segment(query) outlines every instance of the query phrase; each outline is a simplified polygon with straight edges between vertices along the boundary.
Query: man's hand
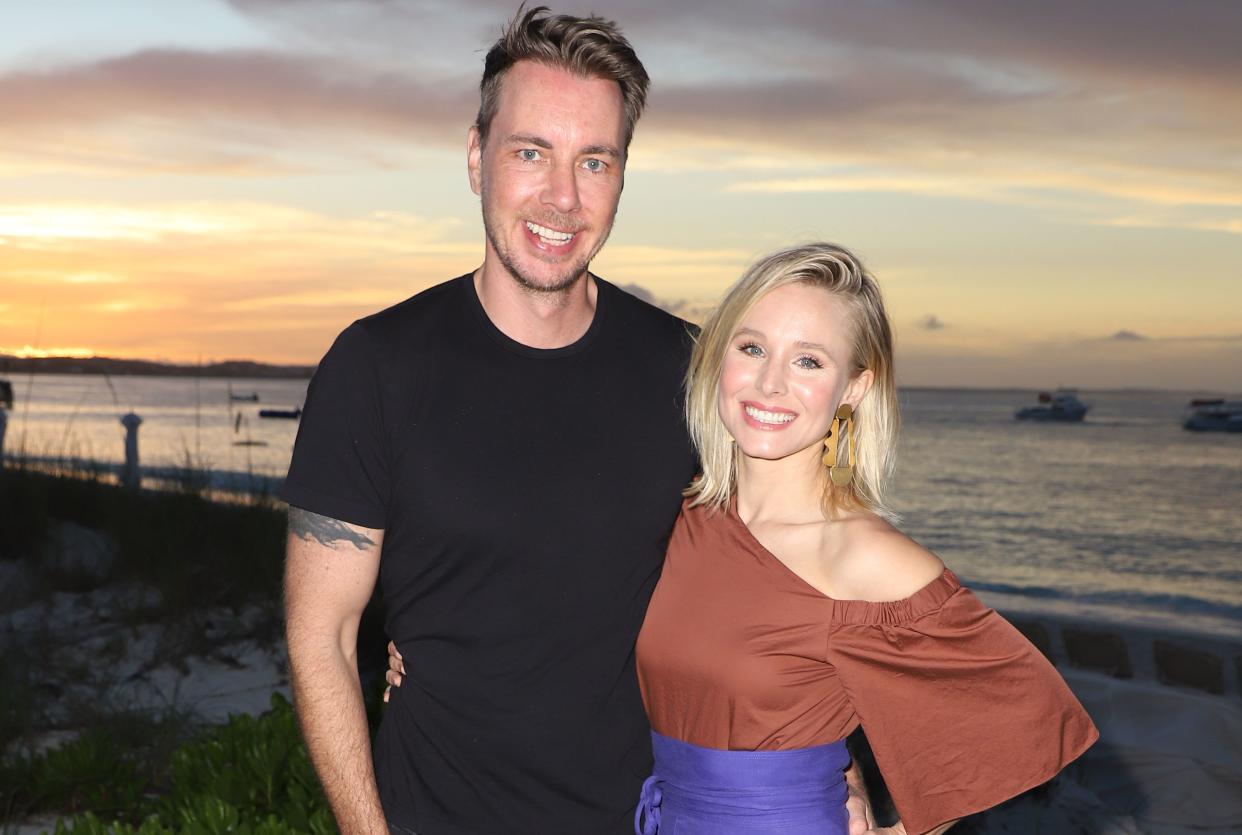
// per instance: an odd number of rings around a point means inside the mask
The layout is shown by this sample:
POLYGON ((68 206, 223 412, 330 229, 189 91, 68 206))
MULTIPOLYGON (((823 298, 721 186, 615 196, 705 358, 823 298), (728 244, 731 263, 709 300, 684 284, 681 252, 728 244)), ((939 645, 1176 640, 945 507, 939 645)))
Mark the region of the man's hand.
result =
POLYGON ((389 835, 372 768, 369 732, 357 669, 357 628, 377 579, 383 531, 361 527, 290 506, 285 571, 286 632, 296 711, 311 758, 343 835, 389 835))

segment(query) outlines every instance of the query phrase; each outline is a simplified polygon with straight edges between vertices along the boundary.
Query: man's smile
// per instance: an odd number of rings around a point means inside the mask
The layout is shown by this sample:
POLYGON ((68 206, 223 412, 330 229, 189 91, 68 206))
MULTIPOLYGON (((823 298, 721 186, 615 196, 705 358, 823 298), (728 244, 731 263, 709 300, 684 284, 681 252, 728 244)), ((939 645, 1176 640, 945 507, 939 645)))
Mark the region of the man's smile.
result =
POLYGON ((544 247, 556 249, 567 247, 574 239, 577 233, 561 231, 535 223, 531 221, 526 221, 525 226, 528 233, 544 247))

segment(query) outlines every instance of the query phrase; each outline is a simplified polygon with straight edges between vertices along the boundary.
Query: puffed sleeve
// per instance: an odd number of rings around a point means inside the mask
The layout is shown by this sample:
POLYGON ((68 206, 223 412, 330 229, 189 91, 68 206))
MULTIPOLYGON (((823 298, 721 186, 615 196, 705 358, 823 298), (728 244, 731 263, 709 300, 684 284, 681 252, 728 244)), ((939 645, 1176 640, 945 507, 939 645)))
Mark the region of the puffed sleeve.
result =
POLYGON ((862 725, 906 830, 913 835, 990 807, 1049 780, 1097 740, 1096 727, 1055 669, 1018 631, 966 589, 947 570, 940 578, 908 600, 892 604, 862 604, 844 609, 829 638, 828 655, 862 725))

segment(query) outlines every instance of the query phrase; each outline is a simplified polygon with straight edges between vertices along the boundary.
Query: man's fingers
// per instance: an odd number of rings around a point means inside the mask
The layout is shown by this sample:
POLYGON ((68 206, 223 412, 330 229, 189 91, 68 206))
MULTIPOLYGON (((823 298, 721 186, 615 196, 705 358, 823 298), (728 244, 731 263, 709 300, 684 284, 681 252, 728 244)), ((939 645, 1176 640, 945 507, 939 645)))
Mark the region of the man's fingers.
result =
POLYGON ((397 649, 394 642, 389 640, 387 649, 390 656, 394 656, 398 659, 404 658, 401 654, 397 649))
MULTIPOLYGON (((384 703, 388 703, 390 697, 391 685, 385 687, 382 698, 384 703)), ((850 834, 853 835, 853 833, 850 834)))

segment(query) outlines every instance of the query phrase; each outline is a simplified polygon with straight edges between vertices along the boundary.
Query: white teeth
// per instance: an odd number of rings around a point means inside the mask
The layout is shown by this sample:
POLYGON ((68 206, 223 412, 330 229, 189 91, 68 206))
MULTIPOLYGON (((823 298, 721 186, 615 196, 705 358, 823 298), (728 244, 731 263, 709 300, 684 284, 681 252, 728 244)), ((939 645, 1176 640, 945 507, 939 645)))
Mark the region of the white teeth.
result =
POLYGON ((797 416, 793 414, 768 412, 753 407, 748 406, 744 409, 748 415, 754 419, 764 423, 781 424, 790 422, 797 416))
POLYGON ((574 234, 554 230, 528 221, 526 224, 528 229, 533 233, 539 236, 542 242, 549 244, 562 244, 573 238, 574 234))

